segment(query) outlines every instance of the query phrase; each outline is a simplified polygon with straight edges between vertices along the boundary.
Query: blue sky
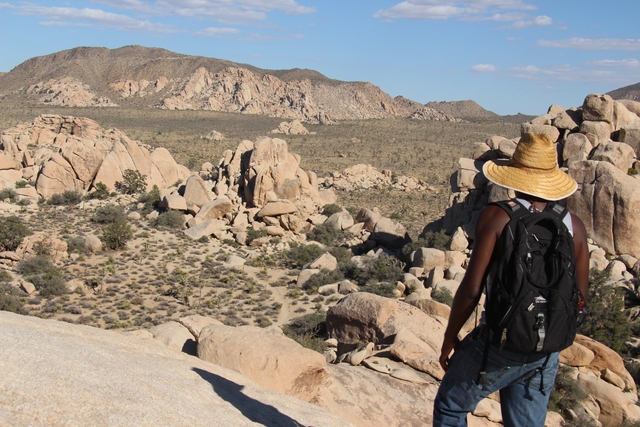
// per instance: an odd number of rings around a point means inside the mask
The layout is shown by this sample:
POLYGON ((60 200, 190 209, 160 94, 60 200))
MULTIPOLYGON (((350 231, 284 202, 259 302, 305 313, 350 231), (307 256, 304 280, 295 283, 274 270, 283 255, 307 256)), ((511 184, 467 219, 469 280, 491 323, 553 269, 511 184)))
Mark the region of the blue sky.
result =
POLYGON ((8 71, 29 58, 79 46, 93 46, 115 48, 133 44, 167 49, 179 53, 225 59, 268 69, 309 68, 338 80, 371 82, 392 96, 402 95, 417 102, 471 100, 498 114, 543 114, 552 103, 567 107, 580 106, 586 95, 593 92, 601 93, 640 82, 640 37, 637 20, 640 15, 640 1, 494 0, 340 0, 94 0, 90 1, 36 0, 25 2, 0 0, 0 71, 8 71))

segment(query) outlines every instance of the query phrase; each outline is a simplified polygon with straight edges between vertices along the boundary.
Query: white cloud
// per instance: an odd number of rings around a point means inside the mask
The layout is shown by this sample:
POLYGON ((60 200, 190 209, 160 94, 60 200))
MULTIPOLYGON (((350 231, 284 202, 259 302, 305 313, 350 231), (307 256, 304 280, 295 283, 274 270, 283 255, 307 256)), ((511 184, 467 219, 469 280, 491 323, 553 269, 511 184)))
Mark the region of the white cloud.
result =
POLYGON ((218 22, 228 24, 245 24, 265 20, 268 12, 277 10, 293 15, 306 14, 315 12, 316 8, 299 5, 295 0, 94 0, 95 2, 111 6, 115 8, 165 16, 204 17, 211 18, 218 22))
POLYGON ((621 60, 600 60, 588 62, 584 65, 590 66, 603 67, 622 67, 624 68, 629 67, 633 68, 640 67, 640 62, 636 59, 623 59, 621 60))
POLYGON ((5 8, 13 8, 13 5, 12 5, 8 3, 0 3, 0 9, 5 8))
POLYGON ((633 67, 621 67, 615 70, 613 66, 602 67, 603 64, 587 63, 577 67, 567 64, 540 67, 532 65, 526 65, 513 67, 506 70, 505 74, 509 77, 539 82, 579 82, 592 84, 625 85, 631 84, 637 81, 637 70, 633 67))
POLYGON ((595 50, 618 50, 635 51, 640 50, 640 39, 598 39, 576 38, 570 38, 570 39, 551 41, 545 40, 540 40, 536 42, 536 46, 582 50, 584 51, 595 50))
POLYGON ((502 14, 496 13, 496 9, 505 10, 535 10, 536 6, 525 3, 520 0, 406 0, 387 9, 381 9, 374 14, 374 18, 385 19, 398 19, 402 18, 417 19, 445 19, 456 18, 472 20, 489 20, 510 21, 516 19, 509 13, 502 14))
POLYGON ((476 64, 471 67, 471 70, 475 72, 480 72, 484 73, 491 72, 495 72, 497 68, 494 65, 490 64, 476 64))
POLYGON ((237 35, 241 33, 241 31, 237 29, 233 28, 219 28, 209 27, 195 33, 201 36, 220 38, 224 38, 228 36, 237 35))
POLYGON ((545 15, 540 15, 542 16, 538 16, 531 20, 517 20, 512 24, 505 28, 519 29, 531 27, 536 27, 549 26, 553 24, 553 19, 545 15))
MULTIPOLYGON (((110 28, 127 31, 139 31, 165 33, 171 33, 176 32, 173 26, 164 24, 153 23, 148 21, 140 21, 125 15, 116 14, 96 9, 91 9, 87 8, 81 9, 66 7, 46 7, 31 5, 27 5, 20 8, 20 13, 24 15, 35 16, 44 16, 57 22, 62 23, 89 23, 99 25, 106 28, 110 28)), ((51 21, 47 24, 51 25, 51 21)))

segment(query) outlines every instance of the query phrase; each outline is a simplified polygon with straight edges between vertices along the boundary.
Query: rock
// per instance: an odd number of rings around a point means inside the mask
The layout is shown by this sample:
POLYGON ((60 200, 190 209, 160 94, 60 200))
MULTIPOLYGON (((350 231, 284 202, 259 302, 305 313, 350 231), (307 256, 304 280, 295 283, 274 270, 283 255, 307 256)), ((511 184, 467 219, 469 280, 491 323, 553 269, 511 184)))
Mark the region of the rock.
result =
POLYGON ((183 196, 187 204, 187 205, 192 204, 197 206, 201 208, 212 200, 207 189, 207 187, 203 179, 198 175, 193 174, 189 177, 186 182, 183 196))
POLYGON ((555 127, 550 125, 538 125, 523 123, 521 126, 521 136, 527 133, 538 134, 545 134, 549 136, 553 142, 558 141, 560 134, 559 130, 555 127))
POLYGON ((269 202, 258 212, 257 216, 261 218, 266 217, 273 217, 286 214, 295 213, 298 211, 297 207, 292 203, 288 201, 275 201, 273 202, 269 202))
POLYGON ((579 334, 575 337, 577 342, 590 350, 594 353, 594 360, 590 363, 588 367, 599 372, 605 369, 609 369, 618 375, 624 381, 626 389, 636 392, 636 386, 634 380, 626 369, 622 358, 614 351, 605 346, 605 345, 585 336, 579 334))
POLYGON ((127 218, 132 221, 137 221, 141 219, 141 216, 139 212, 131 212, 127 214, 127 218))
POLYGON ((625 420, 630 420, 634 421, 640 419, 640 408, 617 387, 589 374, 579 373, 577 379, 579 384, 597 403, 600 409, 598 419, 604 426, 621 426, 625 420))
POLYGON ((311 277, 312 276, 320 272, 320 270, 318 269, 303 269, 299 274, 297 280, 297 287, 299 288, 303 288, 305 284, 311 277))
POLYGON ((640 182, 607 162, 586 161, 572 163, 569 173, 578 183, 580 189, 568 199, 568 209, 582 219, 585 224, 588 235, 598 242, 600 246, 610 253, 624 253, 640 258, 640 242, 637 238, 640 233, 640 221, 638 217, 640 210, 640 182))
POLYGON ((336 270, 338 266, 337 260, 334 256, 327 252, 325 252, 309 264, 308 268, 313 269, 321 270, 322 269, 331 270, 336 270))
POLYGON ((338 292, 341 294, 349 294, 355 292, 359 292, 359 287, 355 284, 351 282, 348 280, 344 280, 338 284, 338 292))
POLYGON ((560 362, 564 364, 569 365, 574 367, 589 366, 594 359, 595 355, 593 351, 575 341, 572 345, 564 350, 560 354, 560 362))
POLYGON ((185 198, 176 193, 174 193, 167 196, 165 196, 161 202, 161 207, 165 209, 172 210, 187 211, 187 203, 185 198))
POLYGON ((169 349, 154 340, 147 340, 110 331, 0 311, 0 385, 4 393, 0 407, 3 424, 15 426, 118 426, 130 425, 133 419, 138 427, 172 426, 177 427, 204 427, 213 424, 222 427, 248 427, 261 423, 267 425, 296 425, 336 427, 353 426, 349 422, 318 407, 287 396, 264 389, 236 372, 169 349))
POLYGON ((220 196, 215 199, 203 205, 196 216, 198 218, 205 220, 219 220, 227 214, 231 213, 233 209, 233 205, 230 199, 226 196, 220 196))
POLYGON ((177 322, 171 321, 166 323, 155 326, 148 331, 153 335, 153 337, 171 349, 193 355, 196 355, 196 343, 195 338, 186 327, 177 322))
POLYGON ((456 177, 457 188, 463 191, 479 188, 485 188, 488 181, 482 172, 482 166, 483 162, 470 159, 460 158, 458 171, 456 177))
POLYGON ((438 361, 439 351, 434 349, 407 330, 400 330, 396 335, 393 345, 389 349, 392 355, 396 357, 415 369, 427 373, 438 380, 443 380, 444 372, 438 361))
POLYGON ((442 267, 437 266, 435 267, 434 267, 429 271, 425 285, 431 288, 434 288, 437 284, 443 280, 445 275, 444 271, 442 267))
POLYGON ((636 123, 631 125, 628 125, 620 129, 619 136, 619 141, 624 143, 628 145, 635 151, 636 157, 640 157, 640 123, 636 123))
POLYGON ((88 252, 93 253, 97 253, 101 252, 103 248, 101 240, 96 236, 92 234, 88 234, 85 238, 84 245, 85 243, 85 248, 88 252))
POLYGON ((266 388, 308 401, 316 395, 323 383, 330 375, 327 369, 325 359, 321 354, 302 347, 292 339, 279 335, 266 334, 262 329, 250 326, 232 327, 221 325, 209 325, 202 330, 198 344, 198 357, 202 359, 223 367, 235 370, 266 388))
POLYGON ((341 211, 343 212, 338 212, 330 216, 324 223, 338 230, 344 230, 348 229, 354 225, 354 220, 352 216, 346 211, 341 211))
POLYGON ((183 316, 176 321, 186 328, 194 336, 197 341, 203 328, 212 324, 218 325, 222 325, 222 322, 212 318, 194 314, 195 315, 183 316))
POLYGON ((458 226, 458 228, 453 234, 450 241, 448 246, 451 251, 461 251, 466 250, 469 245, 469 241, 468 241, 462 228, 458 226))
POLYGON ((588 157, 593 147, 587 136, 581 133, 573 133, 568 135, 564 143, 562 155, 563 155, 563 159, 566 163, 568 165, 576 161, 581 161, 588 160, 588 157))
POLYGON ((633 150, 628 144, 611 141, 606 141, 598 145, 591 157, 590 160, 595 161, 606 161, 612 164, 625 173, 631 168, 636 158, 635 152, 633 150))
MULTIPOLYGON (((328 365, 331 377, 312 402, 359 426, 398 427, 432 425, 433 400, 437 389, 437 383, 418 384, 394 378, 361 366, 352 366, 348 364, 328 365)), ((426 374, 423 379, 428 381, 426 374)), ((368 366, 377 366, 372 363, 368 366)), ((363 361, 368 362, 374 358, 363 361)))
POLYGON ((588 139, 593 147, 598 146, 601 142, 609 140, 611 137, 611 126, 609 123, 601 121, 583 121, 580 127, 579 132, 585 135, 588 139))
POLYGON ((551 124, 557 128, 570 131, 574 131, 578 129, 579 125, 582 121, 582 112, 574 110, 565 110, 558 113, 553 119, 551 124))
POLYGON ((588 94, 583 103, 582 110, 583 120, 607 122, 608 123, 613 123, 614 107, 614 100, 608 95, 596 94, 588 94))
POLYGON ((413 334, 432 348, 435 353, 440 350, 445 323, 439 318, 425 314, 415 307, 400 301, 390 299, 367 293, 360 292, 348 295, 327 311, 327 329, 329 337, 338 339, 339 343, 350 344, 361 342, 373 342, 377 344, 389 344, 393 342, 395 336, 400 330, 405 329, 413 334))
POLYGON ((412 257, 412 266, 416 267, 420 267, 425 269, 425 271, 430 271, 434 268, 438 267, 444 269, 445 259, 445 252, 434 248, 420 248, 416 250, 412 257))
POLYGON ((192 239, 197 240, 204 236, 209 236, 216 232, 226 229, 226 225, 223 221, 214 219, 210 219, 199 224, 184 231, 184 233, 192 239))

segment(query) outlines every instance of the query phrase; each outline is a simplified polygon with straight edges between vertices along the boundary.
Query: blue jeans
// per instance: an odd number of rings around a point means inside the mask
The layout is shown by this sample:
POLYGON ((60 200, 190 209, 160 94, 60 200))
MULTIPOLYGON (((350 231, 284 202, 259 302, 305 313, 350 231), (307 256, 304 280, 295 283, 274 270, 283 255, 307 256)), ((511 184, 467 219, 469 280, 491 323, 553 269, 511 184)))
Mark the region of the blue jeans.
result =
POLYGON ((547 406, 557 371, 559 353, 551 353, 545 367, 546 355, 516 353, 503 350, 499 352, 495 345, 490 347, 487 365, 487 378, 486 387, 476 383, 482 363, 484 348, 486 341, 486 333, 482 324, 466 336, 457 348, 450 361, 449 367, 440 385, 434 404, 433 427, 450 427, 467 426, 466 415, 474 410, 478 402, 495 391, 500 390, 501 409, 504 427, 543 427, 546 419, 547 406))

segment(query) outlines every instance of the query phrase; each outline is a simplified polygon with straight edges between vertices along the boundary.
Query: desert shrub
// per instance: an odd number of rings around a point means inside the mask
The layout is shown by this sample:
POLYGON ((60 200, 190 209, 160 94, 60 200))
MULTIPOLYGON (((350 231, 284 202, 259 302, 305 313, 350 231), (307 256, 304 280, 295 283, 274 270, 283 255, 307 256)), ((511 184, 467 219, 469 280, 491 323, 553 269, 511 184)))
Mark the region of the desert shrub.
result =
POLYGON ((12 203, 15 203, 17 200, 17 194, 13 189, 5 188, 0 190, 0 201, 3 201, 7 199, 12 203))
POLYGON ((117 221, 124 221, 126 218, 123 207, 112 204, 108 204, 108 205, 98 208, 93 216, 92 220, 100 224, 109 224, 113 223, 117 221))
POLYGON ((59 206, 60 205, 72 205, 80 203, 82 200, 82 196, 78 191, 72 190, 67 190, 62 193, 55 194, 50 197, 46 202, 47 204, 59 206))
POLYGON ((14 251, 25 237, 34 233, 25 225, 19 217, 15 216, 10 216, 8 217, 0 217, 0 251, 14 251))
POLYGON ((291 247, 285 254, 287 260, 287 264, 295 268, 300 268, 314 260, 324 253, 324 250, 317 245, 313 244, 307 245, 299 245, 291 247))
POLYGON ((324 269, 310 277, 302 286, 303 289, 316 291, 321 286, 329 284, 338 282, 344 280, 344 276, 340 270, 328 270, 324 269))
POLYGON ((394 291, 396 288, 396 284, 386 283, 372 283, 367 285, 360 288, 361 292, 366 292, 389 298, 394 298, 394 291))
POLYGON ((317 226, 307 233, 307 239, 315 241, 327 246, 332 246, 341 243, 344 239, 345 233, 341 230, 339 230, 328 224, 324 223, 317 226))
POLYGON ((15 182, 15 187, 16 189, 20 189, 25 188, 28 184, 28 182, 24 180, 20 180, 15 182))
POLYGON ((20 301, 20 297, 24 296, 25 294, 16 288, 10 285, 6 284, 0 284, 0 310, 5 311, 21 314, 25 313, 24 312, 22 303, 20 301))
POLYGON ((342 207, 341 207, 337 204, 328 204, 323 207, 322 214, 328 217, 334 214, 342 211, 342 207))
POLYGON ((62 295, 68 293, 62 273, 51 261, 47 256, 40 255, 25 260, 18 263, 17 268, 18 272, 28 281, 32 283, 39 292, 40 295, 45 297, 62 295))
POLYGON ((160 201, 160 192, 158 187, 154 184, 152 188, 149 192, 141 194, 138 199, 138 202, 143 203, 144 205, 143 211, 148 212, 153 210, 157 208, 160 201))
POLYGON ((247 235, 246 244, 249 245, 252 241, 262 237, 264 237, 268 236, 268 234, 265 228, 257 229, 259 230, 253 229, 252 228, 247 230, 247 235))
POLYGON ((353 256, 353 254, 351 250, 347 248, 343 247, 332 247, 328 249, 329 253, 336 258, 337 262, 340 263, 350 261, 353 256))
POLYGON ((126 247, 127 242, 133 238, 133 232, 129 224, 124 220, 117 220, 103 228, 102 233, 102 240, 108 249, 118 250, 126 247))
POLYGON ((624 307, 624 290, 606 284, 610 274, 609 270, 601 271, 591 268, 589 280, 588 314, 578 329, 578 332, 602 343, 622 355, 626 352, 625 342, 631 334, 631 327, 623 311, 624 307))
POLYGON ((448 288, 442 287, 441 289, 440 287, 433 290, 431 294, 431 298, 435 301, 445 304, 451 307, 453 302, 453 296, 451 292, 448 288))
POLYGON ((8 272, 4 270, 0 270, 0 283, 5 282, 9 282, 13 280, 12 277, 8 272))
POLYGON ((634 168, 629 168, 628 171, 628 175, 633 176, 638 174, 638 170, 634 168))
POLYGON ((366 283, 385 282, 395 283, 402 280, 404 275, 404 264, 398 259, 394 257, 386 255, 381 255, 381 256, 370 261, 365 272, 365 274, 361 275, 361 279, 364 279, 366 283))
POLYGON ((88 194, 88 198, 93 199, 95 199, 104 200, 109 198, 110 194, 105 184, 101 182, 97 182, 94 187, 94 191, 93 191, 88 194))
POLYGON ((184 214, 178 211, 168 211, 161 214, 151 222, 151 225, 157 228, 180 229, 184 228, 185 221, 184 218, 184 214))
POLYGON ((321 312, 317 312, 298 317, 293 319, 286 325, 282 328, 285 335, 294 340, 304 347, 320 352, 324 351, 326 347, 324 343, 327 334, 326 325, 326 313, 321 312))
POLYGON ((123 180, 115 182, 115 186, 117 190, 125 194, 134 194, 143 193, 146 189, 147 186, 146 181, 146 176, 141 174, 138 170, 126 169, 123 173, 123 180))
POLYGON ((81 254, 85 253, 86 248, 85 247, 85 239, 81 237, 75 236, 76 237, 71 237, 66 240, 68 249, 67 250, 68 253, 76 253, 81 254))
POLYGON ((549 410, 555 411, 561 413, 565 412, 567 410, 572 410, 577 407, 582 402, 587 399, 588 395, 580 386, 571 374, 571 373, 574 368, 562 365, 559 369, 555 380, 555 384, 550 395, 549 406, 549 410))
POLYGON ((345 278, 356 282, 360 282, 360 278, 363 272, 359 266, 353 261, 349 260, 347 261, 343 261, 338 263, 338 268, 342 273, 345 278))

